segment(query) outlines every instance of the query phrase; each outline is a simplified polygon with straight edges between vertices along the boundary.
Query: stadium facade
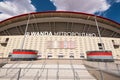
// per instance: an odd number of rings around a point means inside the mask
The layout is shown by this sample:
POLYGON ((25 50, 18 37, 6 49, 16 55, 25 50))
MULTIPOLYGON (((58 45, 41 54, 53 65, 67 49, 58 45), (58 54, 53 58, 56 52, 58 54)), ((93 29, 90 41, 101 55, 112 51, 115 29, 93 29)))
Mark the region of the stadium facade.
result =
MULTIPOLYGON (((38 51, 38 54, 37 54, 39 58, 48 58, 55 59, 53 58, 66 59, 83 59, 88 57, 87 52, 92 51, 105 51, 112 52, 112 57, 115 59, 120 59, 120 24, 117 23, 108 19, 102 17, 84 13, 76 12, 70 12, 59 11, 55 12, 40 12, 25 14, 11 18, 8 19, 0 22, 0 57, 4 57, 5 58, 9 56, 13 51, 15 49, 19 49, 34 50, 38 51)), ((109 55, 104 54, 104 58, 105 57, 109 55)), ((94 53, 93 56, 95 56, 94 53)))

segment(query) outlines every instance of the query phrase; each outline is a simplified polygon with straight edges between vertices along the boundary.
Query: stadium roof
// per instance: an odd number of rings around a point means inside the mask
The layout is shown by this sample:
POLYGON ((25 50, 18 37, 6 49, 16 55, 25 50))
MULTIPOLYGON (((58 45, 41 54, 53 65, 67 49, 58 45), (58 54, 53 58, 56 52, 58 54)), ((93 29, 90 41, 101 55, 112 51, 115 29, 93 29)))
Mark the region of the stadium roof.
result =
POLYGON ((39 32, 43 31, 54 32, 79 32, 90 33, 94 33, 98 34, 97 28, 96 26, 95 17, 96 17, 100 31, 102 37, 115 37, 120 38, 120 24, 113 21, 99 16, 94 16, 96 15, 89 14, 78 12, 59 11, 51 11, 47 12, 38 12, 25 14, 13 17, 0 22, 0 35, 23 35, 25 30, 25 28, 27 24, 28 18, 29 18, 28 32, 39 32))

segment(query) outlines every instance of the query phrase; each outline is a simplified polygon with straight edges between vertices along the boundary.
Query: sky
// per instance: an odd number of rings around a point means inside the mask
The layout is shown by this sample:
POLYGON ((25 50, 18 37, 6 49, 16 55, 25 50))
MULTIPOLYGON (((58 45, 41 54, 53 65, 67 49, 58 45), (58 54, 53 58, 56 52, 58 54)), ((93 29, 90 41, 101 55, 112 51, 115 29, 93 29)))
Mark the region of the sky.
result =
POLYGON ((120 23, 120 0, 0 0, 0 21, 10 18, 14 16, 15 16, 27 13, 36 12, 54 11, 66 11, 81 12, 91 14, 95 14, 95 15, 104 17, 112 20, 116 22, 120 23))

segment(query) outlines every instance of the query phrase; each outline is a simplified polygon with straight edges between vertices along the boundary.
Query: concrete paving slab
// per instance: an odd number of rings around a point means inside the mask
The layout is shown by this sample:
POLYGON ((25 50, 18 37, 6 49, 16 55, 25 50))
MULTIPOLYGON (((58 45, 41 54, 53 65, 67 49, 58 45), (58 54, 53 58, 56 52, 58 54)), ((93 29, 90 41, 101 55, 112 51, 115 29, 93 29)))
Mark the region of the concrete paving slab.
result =
POLYGON ((38 78, 40 80, 56 80, 58 78, 60 80, 74 80, 74 78, 80 78, 80 80, 96 80, 87 70, 85 66, 80 63, 80 61, 75 62, 74 60, 72 63, 76 62, 74 63, 76 64, 72 64, 71 66, 70 61, 66 61, 68 62, 66 63, 62 60, 54 61, 52 62, 54 63, 50 63, 53 61, 49 61, 47 63, 44 59, 44 61, 37 62, 33 62, 27 61, 29 62, 25 62, 21 63, 23 62, 18 63, 20 62, 14 63, 16 62, 8 64, 7 64, 2 67, 0 71, 0 80, 11 80, 12 77, 12 80, 16 79, 14 80, 16 80, 18 76, 20 68, 21 68, 20 77, 20 79, 18 80, 37 80, 34 78, 38 78), (8 68, 9 69, 4 69, 4 68, 8 68), (7 76, 6 74, 7 72, 7 76), (63 62, 60 62, 61 61, 63 62), (67 64, 68 63, 70 64, 67 64))

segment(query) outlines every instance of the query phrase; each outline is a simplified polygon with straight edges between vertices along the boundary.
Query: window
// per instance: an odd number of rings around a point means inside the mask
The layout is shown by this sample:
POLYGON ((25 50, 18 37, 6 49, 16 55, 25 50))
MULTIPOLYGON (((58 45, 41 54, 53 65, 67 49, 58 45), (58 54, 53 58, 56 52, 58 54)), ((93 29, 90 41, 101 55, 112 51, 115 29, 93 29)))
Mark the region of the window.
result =
POLYGON ((1 43, 0 42, 1 46, 6 47, 7 45, 7 43, 1 43))
POLYGON ((8 42, 9 40, 9 38, 6 38, 5 42, 8 42))
POLYGON ((119 48, 119 44, 116 44, 114 40, 112 40, 113 45, 114 49, 118 49, 119 48))
POLYGON ((104 48, 104 44, 102 43, 98 43, 99 50, 103 50, 104 48))
POLYGON ((100 43, 98 43, 98 46, 102 46, 102 44, 100 43))
POLYGON ((80 53, 80 58, 84 58, 84 53, 80 53))
POLYGON ((0 43, 2 45, 0 46, 6 47, 8 43, 9 38, 6 38, 4 42, 0 43))

